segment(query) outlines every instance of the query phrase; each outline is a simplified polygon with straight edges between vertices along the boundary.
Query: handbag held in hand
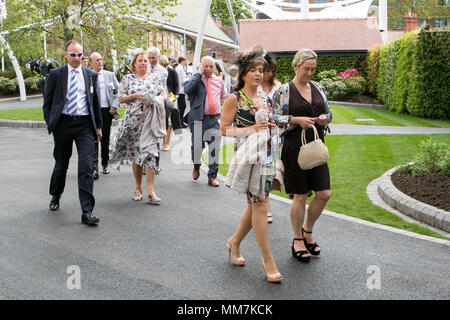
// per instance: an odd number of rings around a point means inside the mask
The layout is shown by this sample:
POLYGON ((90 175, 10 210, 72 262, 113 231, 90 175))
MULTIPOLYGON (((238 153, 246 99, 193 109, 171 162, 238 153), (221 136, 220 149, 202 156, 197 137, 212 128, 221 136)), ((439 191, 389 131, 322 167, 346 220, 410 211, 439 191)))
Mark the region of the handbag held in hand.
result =
POLYGON ((321 165, 327 162, 329 158, 329 154, 328 149, 319 137, 317 130, 313 124, 312 128, 314 131, 314 140, 306 144, 306 139, 305 134, 307 129, 303 129, 301 134, 302 144, 299 152, 297 161, 299 165, 302 170, 308 170, 321 165))

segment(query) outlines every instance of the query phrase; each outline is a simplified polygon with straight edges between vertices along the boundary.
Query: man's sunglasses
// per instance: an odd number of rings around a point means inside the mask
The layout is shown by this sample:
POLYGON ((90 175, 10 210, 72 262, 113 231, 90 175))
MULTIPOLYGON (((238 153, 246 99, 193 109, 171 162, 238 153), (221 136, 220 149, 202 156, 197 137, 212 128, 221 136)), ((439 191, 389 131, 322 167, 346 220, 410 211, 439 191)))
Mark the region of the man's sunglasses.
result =
POLYGON ((83 53, 79 53, 67 52, 71 57, 76 57, 74 56, 81 57, 82 57, 83 53))

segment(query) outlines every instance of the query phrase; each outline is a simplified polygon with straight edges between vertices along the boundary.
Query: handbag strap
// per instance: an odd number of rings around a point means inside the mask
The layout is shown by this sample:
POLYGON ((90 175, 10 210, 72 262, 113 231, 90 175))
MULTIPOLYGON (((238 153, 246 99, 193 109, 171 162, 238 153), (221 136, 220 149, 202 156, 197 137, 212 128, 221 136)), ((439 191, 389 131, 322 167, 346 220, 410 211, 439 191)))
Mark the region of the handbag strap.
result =
MULTIPOLYGON (((306 131, 309 129, 302 129, 301 138, 302 144, 303 145, 301 146, 306 145, 306 131)), ((313 125, 312 127, 314 131, 314 140, 319 139, 319 137, 316 127, 313 125)))

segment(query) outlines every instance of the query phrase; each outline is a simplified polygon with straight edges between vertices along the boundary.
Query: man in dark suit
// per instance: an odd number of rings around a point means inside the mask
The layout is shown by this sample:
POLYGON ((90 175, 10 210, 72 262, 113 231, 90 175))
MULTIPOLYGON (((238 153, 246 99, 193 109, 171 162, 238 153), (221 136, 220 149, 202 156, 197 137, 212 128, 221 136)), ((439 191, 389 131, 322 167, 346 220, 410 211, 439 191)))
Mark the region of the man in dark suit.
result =
MULTIPOLYGON (((98 98, 101 109, 102 121, 103 125, 102 127, 101 150, 101 162, 103 169, 103 174, 109 174, 110 172, 108 168, 109 156, 110 130, 113 117, 117 113, 117 109, 120 105, 118 99, 115 95, 118 91, 119 84, 114 73, 103 69, 103 62, 102 57, 99 53, 95 52, 90 55, 90 63, 94 72, 98 73, 97 92, 98 98)), ((94 180, 99 179, 98 170, 98 149, 99 143, 95 143, 94 166, 94 180)))
POLYGON ((54 143, 53 155, 55 160, 55 164, 50 183, 50 194, 52 198, 49 206, 52 211, 59 209, 59 200, 64 190, 67 170, 72 153, 73 141, 76 145, 78 156, 78 190, 82 213, 82 223, 90 225, 96 225, 100 219, 92 214, 95 203, 93 192, 93 159, 95 142, 101 139, 102 133, 102 121, 100 108, 96 92, 97 78, 97 73, 81 66, 81 62, 83 54, 82 47, 79 42, 71 40, 66 43, 64 55, 67 61, 67 65, 51 70, 48 76, 44 95, 43 112, 49 134, 53 133, 54 143))
POLYGON ((194 166, 192 176, 195 181, 200 177, 201 154, 206 142, 208 143, 209 153, 209 158, 208 185, 218 188, 219 184, 216 180, 219 164, 219 156, 221 136, 219 129, 220 125, 221 105, 224 101, 227 95, 225 89, 224 83, 222 79, 214 75, 215 61, 211 56, 204 56, 201 61, 201 65, 198 73, 185 83, 184 87, 185 93, 189 96, 190 104, 190 110, 188 114, 188 124, 191 130, 191 153, 194 166))

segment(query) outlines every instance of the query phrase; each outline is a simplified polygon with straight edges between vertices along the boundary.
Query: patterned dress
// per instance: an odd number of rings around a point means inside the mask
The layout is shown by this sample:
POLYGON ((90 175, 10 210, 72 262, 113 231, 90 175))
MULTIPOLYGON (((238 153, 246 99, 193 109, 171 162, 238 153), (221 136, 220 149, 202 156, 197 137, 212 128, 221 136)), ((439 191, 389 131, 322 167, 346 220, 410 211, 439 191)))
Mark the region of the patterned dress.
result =
MULTIPOLYGON (((256 123, 255 119, 255 115, 258 109, 255 103, 241 91, 231 93, 235 94, 238 99, 238 108, 236 116, 233 123, 236 127, 248 127, 253 125, 256 123)), ((247 199, 248 203, 265 202, 270 192, 275 170, 275 161, 273 155, 273 145, 269 139, 267 146, 267 160, 265 164, 265 172, 266 176, 265 183, 265 197, 259 197, 247 191, 247 199)), ((272 114, 272 105, 271 100, 265 93, 261 93, 263 100, 263 106, 269 114, 272 114)), ((235 150, 237 150, 246 139, 241 138, 237 140, 237 144, 235 150)))
POLYGON ((159 78, 156 74, 147 74, 146 79, 139 79, 133 74, 127 74, 122 80, 119 87, 118 98, 140 92, 148 92, 155 98, 155 102, 148 107, 141 101, 137 99, 125 104, 126 111, 112 139, 110 150, 110 162, 113 168, 118 169, 121 164, 128 164, 135 163, 153 170, 158 171, 157 157, 159 157, 158 144, 158 139, 166 135, 165 127, 164 88, 159 78))

